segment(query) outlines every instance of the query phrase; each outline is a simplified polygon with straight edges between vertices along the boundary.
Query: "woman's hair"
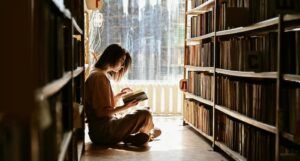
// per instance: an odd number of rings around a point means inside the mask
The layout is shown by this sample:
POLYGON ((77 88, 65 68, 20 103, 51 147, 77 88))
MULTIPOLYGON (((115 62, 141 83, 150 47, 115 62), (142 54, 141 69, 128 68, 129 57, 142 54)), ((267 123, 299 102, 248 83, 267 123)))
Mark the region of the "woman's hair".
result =
POLYGON ((117 65, 118 61, 124 56, 126 56, 123 66, 123 68, 118 72, 112 72, 108 73, 113 77, 114 80, 119 81, 124 75, 127 71, 129 67, 130 67, 132 62, 131 57, 128 52, 119 45, 117 44, 111 44, 106 48, 100 57, 95 64, 96 69, 97 68, 104 69, 108 67, 108 66, 112 66, 113 67, 117 65))

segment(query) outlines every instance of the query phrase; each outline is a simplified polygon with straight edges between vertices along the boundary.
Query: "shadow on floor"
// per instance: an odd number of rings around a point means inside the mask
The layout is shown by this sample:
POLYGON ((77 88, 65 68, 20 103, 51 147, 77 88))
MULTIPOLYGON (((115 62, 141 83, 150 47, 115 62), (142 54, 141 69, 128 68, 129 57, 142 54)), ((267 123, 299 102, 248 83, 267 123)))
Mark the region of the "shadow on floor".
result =
POLYGON ((142 152, 149 151, 151 147, 149 145, 145 145, 140 147, 135 146, 127 145, 123 143, 119 143, 114 145, 104 145, 94 144, 90 142, 88 143, 86 143, 85 146, 86 152, 87 152, 104 151, 110 149, 123 150, 137 152, 142 152))

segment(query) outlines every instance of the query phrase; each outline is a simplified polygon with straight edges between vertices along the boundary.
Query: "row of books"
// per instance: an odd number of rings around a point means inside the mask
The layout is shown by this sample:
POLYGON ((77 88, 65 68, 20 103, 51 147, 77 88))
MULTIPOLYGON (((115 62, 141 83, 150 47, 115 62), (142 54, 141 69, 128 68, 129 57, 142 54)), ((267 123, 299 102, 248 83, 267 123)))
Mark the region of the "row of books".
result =
POLYGON ((61 42, 65 42, 64 31, 64 18, 59 16, 55 16, 55 12, 54 14, 50 9, 45 9, 43 12, 43 17, 44 22, 42 24, 45 26, 42 28, 40 28, 42 35, 41 33, 40 37, 46 37, 49 39, 44 39, 40 38, 44 41, 40 43, 46 44, 44 48, 40 49, 43 54, 44 52, 44 55, 39 58, 39 62, 40 70, 45 72, 39 72, 40 76, 40 85, 43 85, 55 79, 62 77, 63 74, 65 70, 64 68, 65 66, 65 54, 72 51, 65 51, 64 46, 61 42))
POLYGON ((209 100, 213 100, 214 96, 213 87, 213 77, 212 75, 201 72, 195 72, 189 71, 188 74, 188 86, 187 91, 201 97, 202 98, 209 100))
POLYGON ((261 130, 246 124, 240 122, 226 115, 217 112, 216 119, 216 137, 217 141, 219 141, 223 143, 232 150, 237 152, 243 156, 248 160, 263 161, 269 161, 274 160, 275 155, 275 135, 261 130))
POLYGON ((219 12, 219 21, 218 30, 225 30, 230 29, 236 27, 245 26, 254 23, 262 21, 276 16, 276 3, 275 3, 271 0, 220 0, 218 4, 219 12), (234 16, 235 18, 233 21, 232 18, 230 18, 234 16))
POLYGON ((196 37, 210 33, 214 31, 214 20, 213 11, 210 11, 196 16, 192 16, 191 19, 191 38, 196 37))
POLYGON ((39 50, 44 53, 43 56, 39 57, 39 67, 40 65, 39 79, 40 87, 51 81, 61 78, 65 72, 71 71, 75 69, 79 66, 84 66, 84 54, 82 46, 82 42, 73 37, 72 24, 71 20, 66 19, 62 16, 56 16, 56 13, 55 13, 49 9, 45 9, 43 17, 44 22, 42 23, 44 27, 40 29, 42 34, 40 36, 45 47, 39 50), (43 37, 47 37, 47 39, 43 39, 43 37))
POLYGON ((82 48, 82 42, 74 38, 74 62, 73 69, 77 69, 75 68, 82 66, 80 67, 84 66, 84 52, 82 48))
POLYGON ((274 17, 278 15, 280 10, 288 10, 293 11, 298 10, 299 12, 300 6, 300 1, 296 0, 278 0, 276 3, 271 0, 219 0, 218 7, 219 9, 218 30, 225 30, 237 27, 249 25, 255 23, 269 19, 274 17), (235 17, 233 21, 232 17, 235 17))
POLYGON ((254 71, 258 72, 265 71, 277 71, 277 33, 271 33, 253 37, 231 38, 228 40, 220 40, 218 62, 217 66, 223 69, 235 70, 242 71, 254 71))
POLYGON ((286 84, 284 89, 283 90, 284 95, 282 95, 282 109, 289 112, 284 112, 283 115, 285 119, 284 120, 284 126, 283 126, 285 131, 290 133, 290 134, 294 135, 294 139, 299 143, 300 143, 300 85, 296 85, 295 83, 289 83, 291 84, 286 84))
POLYGON ((191 3, 191 8, 195 8, 199 6, 209 0, 192 0, 191 3))
POLYGON ((190 123, 198 129, 206 134, 210 136, 212 135, 212 109, 211 107, 207 107, 207 105, 201 104, 201 103, 191 99, 186 99, 184 103, 185 103, 183 115, 184 119, 190 123))
POLYGON ((60 93, 59 93, 56 95, 51 97, 47 100, 49 105, 49 106, 45 108, 49 108, 49 110, 51 114, 51 118, 53 122, 50 127, 50 128, 45 131, 48 132, 48 135, 54 137, 51 143, 47 143, 47 145, 50 145, 54 143, 58 154, 63 140, 64 131, 67 129, 64 129, 63 114, 65 112, 63 108, 62 98, 62 94, 60 93), (57 142, 53 142, 54 139, 57 142))
POLYGON ((287 10, 293 12, 299 12, 300 10, 300 1, 296 0, 279 0, 275 1, 277 2, 277 9, 282 10, 287 10))
POLYGON ((199 66, 202 67, 212 67, 214 58, 213 55, 213 45, 214 44, 211 42, 206 43, 197 45, 193 45, 186 47, 186 51, 184 61, 185 59, 185 65, 199 66))
POLYGON ((221 76, 216 76, 216 104, 223 106, 249 117, 268 124, 275 125, 276 97, 276 81, 253 81, 247 80, 235 79, 231 77, 221 76))
POLYGON ((218 6, 219 12, 218 11, 219 16, 218 23, 218 30, 225 30, 230 29, 236 27, 249 25, 249 0, 219 0, 218 6), (235 17, 233 20, 232 17, 235 17))
POLYGON ((295 74, 300 75, 300 36, 300 32, 298 31, 294 32, 285 32, 283 35, 283 45, 284 53, 282 57, 281 56, 282 61, 283 59, 284 65, 282 68, 283 72, 286 73, 291 74, 295 74))

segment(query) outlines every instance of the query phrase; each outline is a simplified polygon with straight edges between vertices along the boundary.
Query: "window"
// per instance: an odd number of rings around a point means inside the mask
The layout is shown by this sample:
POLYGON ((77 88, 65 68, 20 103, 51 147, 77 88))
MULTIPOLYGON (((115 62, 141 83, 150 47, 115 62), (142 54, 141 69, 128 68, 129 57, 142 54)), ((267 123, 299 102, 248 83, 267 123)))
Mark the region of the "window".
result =
MULTIPOLYGON (((90 43, 90 48, 96 53, 101 54, 106 47, 110 44, 115 43, 119 44, 129 51, 133 59, 133 65, 126 78, 129 80, 142 80, 177 81, 182 78, 183 70, 184 42, 184 20, 185 0, 106 0, 103 7, 100 11, 103 15, 104 20, 101 28, 95 28, 90 31, 91 38, 90 43)), ((94 20, 93 19, 93 13, 90 21, 94 20)))

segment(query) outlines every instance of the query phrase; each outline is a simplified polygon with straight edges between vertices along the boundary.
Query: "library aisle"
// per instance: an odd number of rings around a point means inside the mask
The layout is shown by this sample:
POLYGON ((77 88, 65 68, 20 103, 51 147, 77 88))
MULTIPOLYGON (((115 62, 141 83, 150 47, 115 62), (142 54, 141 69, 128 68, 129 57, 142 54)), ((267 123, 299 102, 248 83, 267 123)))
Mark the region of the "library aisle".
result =
POLYGON ((146 161, 167 161, 165 160, 175 161, 226 161, 227 159, 219 153, 212 150, 210 143, 206 142, 200 135, 195 132, 188 126, 182 126, 182 117, 176 116, 155 116, 154 121, 157 126, 161 128, 162 132, 161 136, 143 148, 127 147, 122 144, 117 145, 113 147, 107 147, 95 145, 92 144, 87 135, 85 141, 86 141, 85 148, 85 152, 82 158, 82 161, 94 161, 98 160, 107 161, 109 160, 118 161, 141 160, 146 161))

